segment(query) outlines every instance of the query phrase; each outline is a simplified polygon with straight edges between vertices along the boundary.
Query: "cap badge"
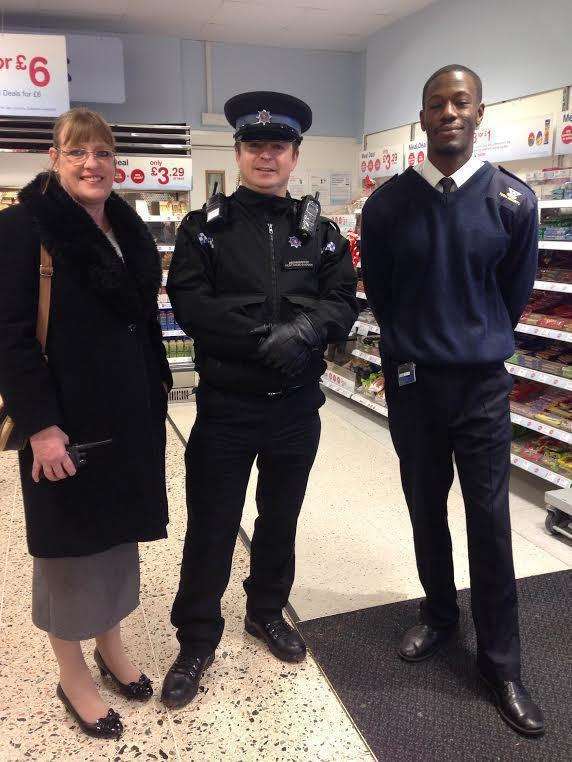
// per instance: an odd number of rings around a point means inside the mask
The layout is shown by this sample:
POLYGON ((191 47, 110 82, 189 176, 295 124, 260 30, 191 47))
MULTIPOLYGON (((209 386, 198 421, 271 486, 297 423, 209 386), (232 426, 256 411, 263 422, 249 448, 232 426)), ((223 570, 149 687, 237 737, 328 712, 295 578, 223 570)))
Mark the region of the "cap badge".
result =
POLYGON ((295 248, 299 248, 302 244, 300 240, 297 236, 290 236, 288 240, 291 247, 295 248))
POLYGON ((254 124, 260 124, 265 125, 271 122, 271 115, 269 111, 267 110, 262 110, 258 112, 258 121, 254 124))

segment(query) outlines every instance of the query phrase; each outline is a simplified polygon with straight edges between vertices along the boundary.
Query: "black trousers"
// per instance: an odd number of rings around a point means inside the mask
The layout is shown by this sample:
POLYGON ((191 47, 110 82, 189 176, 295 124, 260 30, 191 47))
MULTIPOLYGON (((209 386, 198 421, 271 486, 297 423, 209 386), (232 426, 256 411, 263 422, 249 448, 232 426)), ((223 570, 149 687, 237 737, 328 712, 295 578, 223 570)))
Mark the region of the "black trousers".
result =
POLYGON ((455 624, 459 617, 454 579, 451 539, 447 519, 447 498, 453 479, 453 455, 457 467, 465 505, 470 569, 472 611, 477 637, 479 666, 488 676, 509 680, 520 677, 520 649, 517 602, 512 552, 509 507, 509 483, 511 428, 508 396, 513 382, 503 365, 465 368, 417 368, 417 382, 400 388, 397 382, 397 364, 387 360, 384 364, 391 436, 400 461, 402 485, 411 516, 418 572, 426 595, 421 617, 435 628, 446 628, 455 624))
POLYGON ((326 400, 317 383, 292 391, 281 397, 242 395, 221 391, 202 383, 197 390, 197 418, 186 449, 188 526, 185 541, 179 589, 173 606, 171 619, 183 649, 205 654, 214 651, 221 639, 224 623, 221 613, 221 600, 229 581, 233 553, 240 524, 251 469, 256 458, 259 471, 256 499, 258 512, 251 547, 250 574, 244 585, 247 595, 247 611, 251 614, 279 615, 288 600, 295 574, 295 539, 297 522, 305 494, 308 479, 318 448, 321 427, 318 409, 326 400))

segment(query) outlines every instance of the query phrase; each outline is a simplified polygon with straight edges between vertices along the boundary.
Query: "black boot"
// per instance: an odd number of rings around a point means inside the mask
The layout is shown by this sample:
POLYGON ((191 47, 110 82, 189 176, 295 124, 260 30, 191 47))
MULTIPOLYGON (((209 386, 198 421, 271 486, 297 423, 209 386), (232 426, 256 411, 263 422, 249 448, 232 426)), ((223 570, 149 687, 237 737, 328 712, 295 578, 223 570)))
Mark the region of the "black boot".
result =
POLYGON ((161 697, 161 701, 169 708, 181 708, 187 705, 197 694, 201 678, 204 672, 214 662, 214 653, 206 655, 198 655, 191 652, 185 653, 181 650, 177 658, 169 670, 164 680, 161 697))
POLYGON ((435 629, 431 625, 424 623, 418 623, 409 629, 402 637, 398 651, 399 656, 406 661, 414 663, 423 661, 435 655, 450 638, 457 629, 456 625, 446 629, 435 629))
POLYGON ((512 728, 519 733, 526 736, 541 736, 544 732, 544 717, 541 709, 532 699, 520 680, 510 681, 488 678, 481 672, 481 677, 491 692, 495 705, 502 719, 512 728))
POLYGON ((247 614, 245 618, 245 630, 251 635, 265 642, 272 654, 282 661, 295 663, 303 661, 306 656, 306 646, 300 634, 287 623, 281 615, 268 618, 251 616, 247 614))

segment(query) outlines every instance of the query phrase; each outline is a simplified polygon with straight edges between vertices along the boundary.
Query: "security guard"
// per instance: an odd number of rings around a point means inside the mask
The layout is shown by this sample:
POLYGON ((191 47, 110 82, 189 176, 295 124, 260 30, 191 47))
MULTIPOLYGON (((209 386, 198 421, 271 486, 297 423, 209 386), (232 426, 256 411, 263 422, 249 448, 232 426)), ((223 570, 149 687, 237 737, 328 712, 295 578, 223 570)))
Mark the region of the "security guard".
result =
POLYGON ((287 624, 282 615, 294 580, 294 553, 296 526, 320 438, 319 408, 325 399, 318 382, 325 368, 323 353, 327 343, 346 338, 357 315, 356 280, 347 243, 334 223, 319 215, 319 206, 311 196, 297 202, 287 192, 288 179, 297 163, 302 134, 311 126, 312 112, 304 102, 283 93, 253 92, 235 96, 226 103, 225 114, 235 129, 235 149, 241 184, 229 198, 216 194, 201 211, 191 212, 180 225, 167 288, 179 325, 194 339, 200 380, 197 392, 197 417, 186 450, 188 526, 184 549, 179 590, 171 613, 181 651, 165 678, 161 700, 170 707, 183 707, 196 695, 201 674, 211 664, 222 635, 221 598, 227 586, 251 468, 256 458, 259 472, 256 497, 258 512, 252 541, 250 574, 244 585, 247 594, 246 631, 266 643, 272 654, 287 662, 300 662, 307 652, 301 636, 287 624))
POLYGON ((362 257, 367 295, 381 327, 381 343, 391 435, 400 461, 403 488, 411 516, 418 570, 426 594, 419 623, 404 634, 398 653, 407 662, 419 662, 434 655, 457 628, 459 614, 454 581, 451 541, 447 519, 447 498, 453 479, 453 454, 457 466, 466 509, 473 617, 477 635, 479 669, 505 722, 526 736, 543 733, 543 715, 521 683, 519 631, 509 512, 510 429, 509 394, 513 384, 503 362, 515 351, 513 330, 530 295, 537 268, 537 205, 532 189, 511 174, 473 157, 474 134, 484 115, 481 78, 464 66, 452 65, 433 73, 424 87, 420 119, 428 140, 428 160, 386 183, 367 200, 362 219, 362 257))

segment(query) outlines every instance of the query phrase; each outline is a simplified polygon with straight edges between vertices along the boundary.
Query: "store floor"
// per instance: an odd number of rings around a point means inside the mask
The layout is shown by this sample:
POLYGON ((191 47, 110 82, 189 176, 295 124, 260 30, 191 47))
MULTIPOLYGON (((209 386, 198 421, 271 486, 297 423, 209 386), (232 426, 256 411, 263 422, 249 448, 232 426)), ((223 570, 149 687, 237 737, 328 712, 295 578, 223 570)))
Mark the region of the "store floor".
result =
MULTIPOLYGON (((248 554, 242 543, 237 544, 231 582, 222 605, 227 627, 215 662, 205 675, 198 698, 184 711, 167 711, 155 697, 145 705, 135 705, 114 694, 105 683, 101 691, 122 716, 126 730, 120 742, 99 742, 80 733, 55 696, 56 663, 45 636, 30 622, 31 560, 26 551, 22 506, 15 457, 5 453, 0 460, 0 762, 53 761, 57 762, 103 760, 182 760, 186 762, 298 760, 364 760, 372 757, 312 657, 301 665, 287 665, 275 659, 258 642, 243 632, 245 596, 240 582, 247 576, 248 554)), ((142 546, 142 582, 141 605, 128 619, 123 630, 129 651, 153 681, 157 690, 178 649, 169 620, 170 607, 176 590, 186 522, 183 446, 171 428, 168 443, 168 485, 171 521, 169 540, 142 546)), ((92 642, 85 648, 86 658, 98 680, 91 656, 92 642)))

